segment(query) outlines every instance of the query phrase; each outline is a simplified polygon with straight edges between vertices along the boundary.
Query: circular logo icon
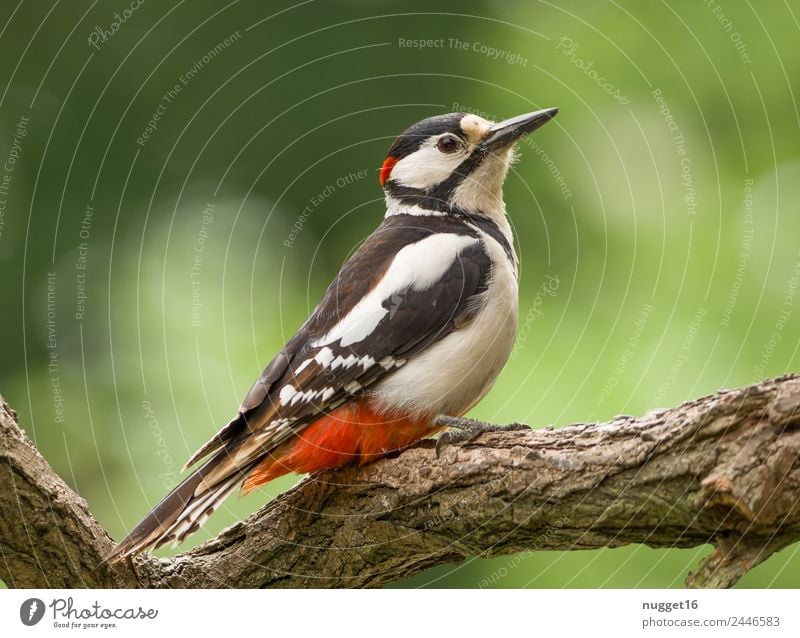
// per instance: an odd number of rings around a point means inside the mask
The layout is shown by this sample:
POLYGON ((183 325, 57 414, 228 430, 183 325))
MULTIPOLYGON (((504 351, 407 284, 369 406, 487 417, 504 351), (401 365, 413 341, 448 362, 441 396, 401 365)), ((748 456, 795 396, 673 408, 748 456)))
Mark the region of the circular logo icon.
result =
POLYGON ((37 598, 31 598, 24 601, 20 608, 20 618, 23 624, 27 626, 31 626, 35 625, 43 618, 45 611, 45 606, 43 601, 37 598))

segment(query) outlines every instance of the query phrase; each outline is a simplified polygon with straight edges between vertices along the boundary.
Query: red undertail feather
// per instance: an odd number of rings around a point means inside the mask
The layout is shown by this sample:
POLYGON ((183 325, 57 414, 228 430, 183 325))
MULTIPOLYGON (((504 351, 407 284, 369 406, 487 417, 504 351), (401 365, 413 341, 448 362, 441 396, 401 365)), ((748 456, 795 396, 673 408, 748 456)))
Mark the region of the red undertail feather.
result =
POLYGON ((390 415, 378 413, 365 401, 357 401, 346 405, 320 418, 302 431, 299 436, 275 450, 251 472, 243 484, 243 493, 290 472, 301 474, 352 464, 365 464, 411 444, 438 431, 430 426, 431 418, 414 415, 390 415))
POLYGON ((308 426, 297 436, 268 453, 264 459, 246 467, 236 465, 235 449, 222 448, 162 500, 112 552, 105 560, 113 562, 136 553, 171 542, 177 544, 199 528, 228 495, 241 483, 243 493, 287 473, 305 473, 352 464, 365 464, 439 431, 430 426, 431 418, 417 415, 387 415, 378 413, 365 401, 355 401, 323 416, 308 426))

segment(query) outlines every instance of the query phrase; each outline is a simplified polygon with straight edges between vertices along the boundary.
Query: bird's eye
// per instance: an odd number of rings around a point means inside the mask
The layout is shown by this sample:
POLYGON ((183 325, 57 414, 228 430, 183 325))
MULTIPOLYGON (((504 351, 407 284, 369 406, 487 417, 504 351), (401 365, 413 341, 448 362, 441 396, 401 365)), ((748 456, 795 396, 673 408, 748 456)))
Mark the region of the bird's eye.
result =
POLYGON ((448 154, 455 152, 459 148, 459 144, 457 140, 453 137, 448 136, 442 138, 438 140, 437 144, 437 148, 440 152, 448 154))

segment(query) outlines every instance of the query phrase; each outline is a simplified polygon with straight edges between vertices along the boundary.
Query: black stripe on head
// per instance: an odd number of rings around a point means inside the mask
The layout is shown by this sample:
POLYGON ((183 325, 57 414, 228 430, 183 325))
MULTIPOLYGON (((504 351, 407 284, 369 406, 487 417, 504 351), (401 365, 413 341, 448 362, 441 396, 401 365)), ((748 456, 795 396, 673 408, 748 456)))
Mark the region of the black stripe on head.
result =
POLYGON ((423 190, 399 184, 391 179, 385 184, 385 188, 390 195, 404 204, 411 205, 417 205, 425 209, 440 212, 454 212, 449 200, 457 188, 480 164, 488 154, 483 148, 478 147, 451 173, 448 178, 430 188, 423 190))
MULTIPOLYGON (((389 178, 384 187, 391 196, 408 205, 417 205, 423 208, 440 212, 453 212, 449 201, 454 192, 481 163, 487 155, 486 150, 479 146, 460 164, 446 180, 430 188, 422 190, 402 185, 389 178)), ((459 112, 427 118, 413 125, 397 138, 389 151, 389 156, 400 160, 417 151, 425 140, 435 135, 450 133, 462 139, 466 137, 460 123, 467 113, 459 112)))
POLYGON ((397 158, 399 160, 418 150, 423 142, 433 135, 440 135, 444 133, 451 133, 463 138, 464 133, 460 126, 460 122, 467 113, 451 113, 427 118, 411 126, 398 137, 389 149, 388 156, 397 158))

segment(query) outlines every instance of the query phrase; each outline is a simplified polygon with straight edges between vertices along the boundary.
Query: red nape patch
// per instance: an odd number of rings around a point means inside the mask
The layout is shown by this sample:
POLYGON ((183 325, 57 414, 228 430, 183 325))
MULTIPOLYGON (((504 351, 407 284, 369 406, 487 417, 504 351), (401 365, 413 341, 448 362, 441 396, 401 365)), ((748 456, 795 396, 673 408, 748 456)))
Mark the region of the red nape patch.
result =
POLYGON ((382 187, 386 184, 385 183, 389 178, 391 172, 398 160, 396 157, 390 156, 387 157, 382 166, 380 173, 379 180, 382 187))
POLYGON ((441 430, 430 426, 431 416, 401 414, 389 415, 376 413, 366 401, 355 401, 339 408, 310 424, 295 437, 274 451, 252 471, 243 484, 243 493, 290 472, 302 474, 347 465, 369 463, 441 430))

